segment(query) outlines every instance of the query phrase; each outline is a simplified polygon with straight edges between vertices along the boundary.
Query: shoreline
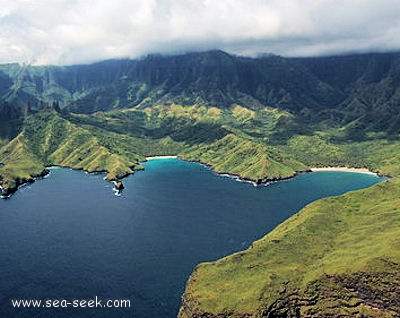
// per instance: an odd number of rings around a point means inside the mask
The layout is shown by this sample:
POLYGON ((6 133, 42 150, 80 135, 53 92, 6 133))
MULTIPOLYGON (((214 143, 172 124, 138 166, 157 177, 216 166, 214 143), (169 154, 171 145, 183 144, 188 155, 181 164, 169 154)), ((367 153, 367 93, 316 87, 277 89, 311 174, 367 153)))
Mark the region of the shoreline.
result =
POLYGON ((338 167, 333 167, 329 166, 327 167, 312 167, 310 168, 311 172, 316 172, 331 171, 342 172, 359 173, 368 174, 379 175, 378 173, 370 170, 366 168, 354 168, 342 166, 338 167))
MULTIPOLYGON (((243 177, 237 174, 226 172, 217 171, 212 165, 205 163, 200 160, 187 160, 175 155, 161 155, 159 156, 151 156, 145 157, 145 161, 161 159, 179 159, 185 161, 198 163, 209 168, 217 175, 221 177, 228 177, 240 182, 250 183, 254 186, 266 186, 272 183, 291 179, 303 173, 329 171, 344 172, 370 174, 377 176, 390 178, 390 176, 381 175, 379 172, 375 172, 365 168, 354 168, 342 166, 338 167, 329 166, 325 167, 312 167, 307 170, 297 171, 292 175, 284 177, 266 178, 256 180, 249 178, 243 177)), ((52 169, 59 168, 67 168, 72 170, 83 171, 88 174, 107 173, 108 171, 104 170, 94 171, 90 172, 82 168, 73 168, 68 166, 58 165, 52 165, 47 167, 40 173, 29 179, 19 181, 16 185, 16 187, 5 189, 0 185, 0 198, 5 199, 10 198, 12 194, 16 192, 20 187, 26 184, 33 183, 38 179, 42 179, 48 175, 52 169)), ((114 180, 109 180, 105 178, 104 179, 114 184, 114 190, 121 192, 124 187, 121 180, 130 175, 135 173, 136 169, 132 172, 122 176, 114 180)))
POLYGON ((29 178, 21 179, 16 180, 16 182, 15 186, 8 188, 4 188, 1 183, 0 185, 0 199, 8 199, 20 188, 29 184, 32 184, 37 180, 46 178, 49 175, 50 171, 47 167, 38 174, 33 175, 29 178))
MULTIPOLYGON (((7 188, 3 188, 0 182, 0 199, 8 199, 16 192, 22 187, 27 185, 32 184, 38 180, 46 178, 51 172, 51 170, 58 169, 69 169, 75 171, 81 171, 87 174, 107 174, 108 170, 88 171, 83 168, 74 168, 70 166, 62 165, 58 165, 54 165, 46 166, 44 170, 40 173, 36 175, 31 176, 31 178, 27 179, 18 180, 15 187, 7 188)), ((110 182, 114 184, 113 190, 121 193, 124 188, 124 186, 121 180, 130 175, 133 175, 138 170, 134 170, 132 166, 132 172, 121 176, 115 179, 108 179, 104 176, 103 180, 110 182)))
POLYGON ((159 156, 149 156, 145 158, 146 160, 146 161, 158 159, 177 159, 178 157, 179 156, 164 155, 166 156, 163 155, 159 156))
POLYGON ((211 164, 208 164, 199 160, 187 160, 183 158, 177 157, 184 161, 198 163, 208 168, 215 174, 221 177, 227 177, 239 182, 249 183, 256 187, 259 186, 267 186, 272 183, 284 181, 289 180, 303 173, 313 172, 309 169, 296 171, 291 175, 283 177, 266 177, 259 179, 253 179, 246 177, 241 176, 238 174, 220 171, 216 170, 211 164))

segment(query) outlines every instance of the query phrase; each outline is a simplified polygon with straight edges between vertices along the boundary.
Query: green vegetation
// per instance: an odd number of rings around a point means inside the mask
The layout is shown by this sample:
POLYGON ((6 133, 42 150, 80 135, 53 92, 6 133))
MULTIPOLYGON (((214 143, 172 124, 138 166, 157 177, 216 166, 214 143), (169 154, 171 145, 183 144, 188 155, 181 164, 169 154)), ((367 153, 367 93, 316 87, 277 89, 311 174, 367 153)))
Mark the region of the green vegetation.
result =
POLYGON ((398 238, 400 234, 400 183, 396 180, 379 184, 371 188, 346 194, 339 197, 324 199, 311 204, 253 245, 250 249, 227 257, 216 262, 202 264, 196 268, 187 285, 180 317, 193 317, 193 313, 200 317, 262 317, 318 317, 363 315, 369 317, 395 317, 400 311, 400 305, 398 301, 400 294, 399 276, 400 246, 398 238))
POLYGON ((222 173, 231 173, 247 179, 256 180, 260 182, 266 182, 273 179, 282 179, 291 177, 299 171, 307 170, 307 166, 282 154, 278 150, 260 143, 244 139, 233 134, 229 134, 215 142, 208 144, 202 144, 188 148, 181 155, 182 159, 194 161, 199 160, 212 166, 215 171, 222 173))
POLYGON ((365 167, 384 175, 397 176, 400 174, 400 162, 397 155, 400 150, 400 142, 396 140, 377 139, 373 140, 358 142, 345 142, 335 143, 330 140, 330 136, 317 133, 315 135, 309 136, 293 136, 287 143, 279 148, 290 154, 295 158, 309 166, 344 166, 360 168, 365 167))
POLYGON ((22 133, 20 134, 9 143, 1 149, 0 156, 0 162, 4 165, 0 168, 1 184, 7 195, 8 193, 8 189, 14 189, 19 185, 26 182, 32 181, 34 177, 41 175, 45 168, 42 162, 33 154, 27 149, 26 141, 22 133))
MULTIPOLYGON (((396 155, 400 149, 400 143, 394 140, 374 139, 358 142, 337 141, 342 129, 338 128, 322 131, 316 130, 305 135, 294 134, 289 138, 281 139, 282 135, 277 136, 278 130, 287 131, 293 126, 294 117, 289 113, 268 108, 252 110, 239 105, 221 109, 215 107, 197 106, 184 107, 173 103, 169 105, 158 105, 141 109, 136 108, 88 115, 67 113, 63 114, 50 109, 35 112, 25 117, 20 133, 10 144, 0 149, 0 162, 4 164, 0 169, 3 189, 14 188, 24 180, 31 180, 33 176, 40 174, 39 168, 52 165, 66 166, 91 172, 107 171, 107 180, 117 180, 141 168, 139 164, 146 156, 159 155, 178 155, 186 160, 199 161, 210 165, 218 172, 229 173, 260 182, 291 177, 299 171, 307 170, 311 166, 325 165, 340 166, 367 167, 385 174, 396 175, 400 166, 396 155), (24 161, 14 152, 9 150, 18 140, 24 146, 24 161), (13 165, 17 165, 21 169, 16 169, 13 165)), ((8 139, 3 139, 3 144, 7 144, 8 139)))
POLYGON ((53 111, 42 111, 25 119, 22 132, 8 144, 0 149, 0 162, 4 164, 0 169, 0 175, 2 179, 2 186, 7 194, 13 191, 20 184, 45 173, 45 166, 57 165, 71 167, 75 169, 83 169, 89 172, 107 171, 107 180, 116 180, 125 176, 140 168, 139 163, 144 157, 135 153, 135 146, 138 142, 132 138, 111 133, 104 133, 100 131, 91 130, 72 123, 53 111))
POLYGON ((35 165, 27 165, 24 174, 18 175, 9 163, 17 163, 21 161, 6 146, 0 150, 4 165, 0 171, 4 189, 15 188, 18 178, 26 180, 27 172, 31 179, 38 174, 38 162, 40 167, 55 165, 66 166, 91 172, 107 171, 107 180, 117 180, 140 168, 139 164, 146 156, 159 155, 178 155, 188 160, 198 160, 211 165, 216 171, 236 174, 242 177, 262 182, 294 176, 297 171, 306 170, 307 166, 289 156, 277 148, 265 144, 265 138, 257 138, 256 134, 266 136, 267 130, 272 133, 275 123, 282 116, 287 115, 274 110, 263 110, 255 111, 236 105, 231 108, 222 110, 214 107, 196 106, 188 107, 172 104, 168 106, 156 106, 143 109, 131 109, 91 115, 71 114, 62 114, 50 109, 35 112, 25 118, 21 134, 11 144, 20 139, 29 158, 34 158, 35 165), (257 124, 253 125, 253 120, 264 130, 257 133, 257 124), (265 127, 260 119, 266 119, 265 127))
POLYGON ((138 169, 147 155, 178 155, 183 159, 204 162, 216 170, 260 182, 290 177, 313 166, 338 166, 365 167, 393 177, 390 181, 342 196, 321 200, 310 205, 278 227, 247 250, 212 263, 200 264, 188 282, 180 317, 398 317, 400 310, 400 257, 399 250, 400 144, 399 53, 358 55, 329 58, 290 59, 274 56, 252 59, 230 56, 220 50, 172 57, 150 56, 138 61, 124 60, 103 62, 91 65, 63 67, 35 67, 12 64, 0 66, 0 182, 4 194, 10 194, 20 185, 46 173, 45 167, 53 165, 66 166, 91 172, 105 171, 109 180, 118 180, 138 169))
POLYGON ((337 137, 345 141, 363 141, 373 134, 383 134, 384 138, 396 136, 400 133, 399 82, 398 75, 400 56, 399 52, 380 54, 363 54, 334 57, 306 58, 285 58, 277 56, 266 56, 253 59, 230 55, 220 50, 200 53, 183 54, 178 56, 151 56, 138 60, 113 60, 87 65, 60 67, 31 66, 14 64, 0 65, 0 121, 3 114, 2 107, 5 102, 19 110, 29 102, 34 110, 45 104, 59 103, 61 107, 78 113, 91 113, 138 107, 142 109, 156 105, 213 106, 223 110, 234 105, 241 105, 235 111, 236 121, 250 133, 258 119, 267 126, 256 126, 258 132, 269 126, 263 115, 270 116, 275 120, 271 111, 254 115, 250 110, 273 109, 285 110, 289 115, 281 117, 277 126, 273 142, 290 138, 295 134, 305 135, 317 126, 322 130, 338 127, 343 129, 337 137))

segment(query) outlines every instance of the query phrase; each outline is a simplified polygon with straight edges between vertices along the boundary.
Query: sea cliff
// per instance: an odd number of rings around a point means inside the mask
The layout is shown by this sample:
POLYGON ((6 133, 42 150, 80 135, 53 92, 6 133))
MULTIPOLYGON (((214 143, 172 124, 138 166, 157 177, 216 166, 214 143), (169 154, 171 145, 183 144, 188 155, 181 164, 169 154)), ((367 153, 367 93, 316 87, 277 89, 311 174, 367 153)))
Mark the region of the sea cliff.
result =
POLYGON ((367 317, 398 317, 400 310, 400 255, 397 237, 400 233, 400 222, 398 212, 393 212, 393 208, 400 205, 400 183, 396 178, 369 188, 353 192, 337 197, 324 199, 314 202, 286 221, 260 240, 253 243, 251 248, 214 262, 201 264, 196 267, 187 283, 178 318, 200 317, 205 318, 242 317, 345 317, 356 315, 367 317))

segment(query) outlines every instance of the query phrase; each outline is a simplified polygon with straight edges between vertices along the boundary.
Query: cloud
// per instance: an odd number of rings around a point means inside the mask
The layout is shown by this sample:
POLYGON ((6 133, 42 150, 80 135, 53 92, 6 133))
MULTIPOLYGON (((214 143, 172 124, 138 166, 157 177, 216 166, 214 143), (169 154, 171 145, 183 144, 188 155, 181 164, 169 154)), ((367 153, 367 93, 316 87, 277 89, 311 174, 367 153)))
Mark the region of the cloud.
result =
POLYGON ((91 1, 87 0, 0 0, 0 63, 11 62, 23 62, 39 64, 66 64, 85 63, 108 58, 130 57, 134 58, 151 53, 173 53, 196 50, 221 49, 237 54, 252 55, 263 53, 272 53, 287 56, 305 56, 354 52, 396 50, 400 49, 400 21, 397 16, 400 11, 400 1, 396 0, 241 0, 106 0, 91 1))

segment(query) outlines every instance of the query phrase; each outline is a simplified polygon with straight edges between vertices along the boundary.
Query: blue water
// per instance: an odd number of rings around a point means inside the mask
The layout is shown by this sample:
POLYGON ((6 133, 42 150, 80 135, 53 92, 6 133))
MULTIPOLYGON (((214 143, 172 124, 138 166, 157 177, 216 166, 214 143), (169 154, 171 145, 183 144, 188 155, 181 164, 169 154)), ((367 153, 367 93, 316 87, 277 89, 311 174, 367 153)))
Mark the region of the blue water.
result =
POLYGON ((201 262, 215 260, 231 253, 245 248, 310 202, 320 198, 370 186, 383 180, 373 175, 339 172, 321 172, 304 174, 287 181, 275 183, 265 187, 258 187, 214 174, 211 170, 199 164, 185 162, 175 159, 151 160, 144 164, 146 170, 129 177, 124 181, 126 188, 120 197, 115 196, 111 184, 103 180, 104 174, 89 175, 84 172, 58 168, 52 170, 49 176, 19 190, 9 200, 0 200, 0 317, 176 317, 185 283, 194 266, 201 262), (100 299, 130 299, 131 307, 127 309, 115 308, 58 308, 16 309, 12 307, 10 298, 63 299, 70 301, 74 299, 92 299, 95 295, 100 299))

